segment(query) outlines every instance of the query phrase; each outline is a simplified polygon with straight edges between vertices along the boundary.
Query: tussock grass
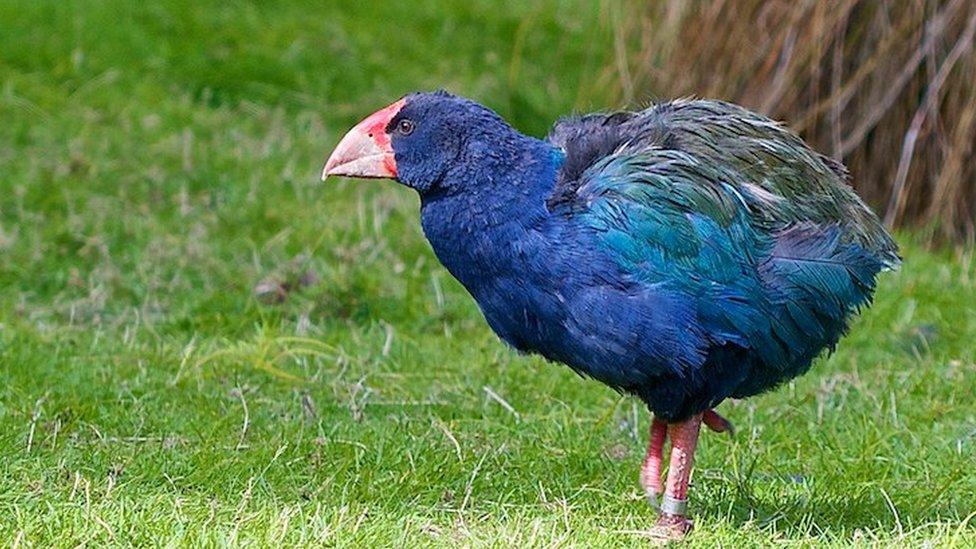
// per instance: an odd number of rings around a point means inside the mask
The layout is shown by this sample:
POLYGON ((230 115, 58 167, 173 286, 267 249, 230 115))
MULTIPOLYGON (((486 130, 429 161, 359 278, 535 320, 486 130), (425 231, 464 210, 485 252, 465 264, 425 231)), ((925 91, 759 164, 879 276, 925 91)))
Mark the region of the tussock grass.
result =
MULTIPOLYGON (((648 417, 634 402, 559 367, 507 351, 487 330, 474 304, 436 263, 416 225, 416 198, 393 184, 315 181, 326 150, 356 118, 407 90, 444 86, 480 99, 538 135, 557 114, 603 106, 597 96, 610 82, 592 79, 616 54, 605 13, 581 3, 548 2, 500 9, 490 2, 338 3, 315 7, 299 2, 217 5, 169 0, 143 4, 20 2, 0 4, 0 359, 0 540, 13 546, 162 544, 189 545, 646 546, 643 534, 653 515, 636 488, 648 417)), ((907 262, 900 273, 884 276, 877 300, 834 355, 801 380, 767 396, 723 407, 740 430, 734 439, 707 435, 702 444, 692 501, 699 525, 691 545, 976 545, 973 384, 976 373, 976 268, 971 253, 927 253, 905 234, 907 262)))
POLYGON ((936 240, 972 243, 976 240, 976 172, 973 145, 976 135, 976 4, 965 0, 793 2, 768 2, 760 0, 686 2, 678 0, 652 3, 630 2, 607 11, 618 21, 616 62, 606 71, 624 99, 697 95, 735 101, 785 121, 822 151, 844 161, 852 171, 854 186, 882 213, 888 226, 923 228, 936 240))

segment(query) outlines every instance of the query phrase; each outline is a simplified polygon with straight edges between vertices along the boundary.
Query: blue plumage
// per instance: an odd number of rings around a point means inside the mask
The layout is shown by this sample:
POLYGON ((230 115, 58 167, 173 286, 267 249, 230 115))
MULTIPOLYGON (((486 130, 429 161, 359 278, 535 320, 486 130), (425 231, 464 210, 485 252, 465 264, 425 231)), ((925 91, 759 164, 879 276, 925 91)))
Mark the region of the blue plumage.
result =
POLYGON ((537 353, 642 399, 657 416, 675 422, 713 407, 727 397, 748 397, 805 372, 815 357, 836 344, 853 313, 870 301, 879 270, 898 265, 896 246, 875 217, 844 182, 845 171, 770 120, 724 102, 674 101, 639 112, 584 116, 559 121, 546 141, 521 135, 491 111, 472 102, 443 93, 410 95, 388 125, 399 180, 420 192, 422 226, 438 258, 475 298, 492 330, 520 351, 537 353))

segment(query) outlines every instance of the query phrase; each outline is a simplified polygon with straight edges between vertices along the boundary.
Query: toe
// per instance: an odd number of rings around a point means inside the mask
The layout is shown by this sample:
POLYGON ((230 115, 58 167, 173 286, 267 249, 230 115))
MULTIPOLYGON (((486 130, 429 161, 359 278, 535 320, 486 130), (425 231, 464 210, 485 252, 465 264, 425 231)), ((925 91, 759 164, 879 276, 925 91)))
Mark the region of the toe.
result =
POLYGON ((650 529, 650 535, 652 538, 666 540, 677 540, 682 539, 690 533, 693 528, 693 521, 687 517, 665 513, 662 513, 659 517, 656 524, 650 529))
POLYGON ((731 422, 713 410, 708 410, 703 413, 702 422, 711 430, 715 432, 725 432, 729 434, 729 436, 733 436, 735 430, 731 422))

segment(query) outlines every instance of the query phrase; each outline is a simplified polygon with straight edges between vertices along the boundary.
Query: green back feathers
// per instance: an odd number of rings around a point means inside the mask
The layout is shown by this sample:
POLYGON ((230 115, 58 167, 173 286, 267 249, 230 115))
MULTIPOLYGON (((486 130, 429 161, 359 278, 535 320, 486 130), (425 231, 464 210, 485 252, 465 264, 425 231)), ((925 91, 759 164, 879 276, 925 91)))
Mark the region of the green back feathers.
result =
POLYGON ((810 149, 804 142, 774 121, 732 104, 716 101, 680 100, 651 107, 638 113, 618 113, 563 120, 555 126, 549 140, 566 150, 577 165, 566 170, 550 205, 571 205, 574 200, 591 200, 594 193, 622 194, 640 203, 658 192, 679 211, 707 215, 724 226, 740 217, 761 233, 775 233, 800 223, 841 226, 843 239, 876 253, 888 268, 898 265, 897 247, 878 219, 846 183, 847 171, 838 163, 810 149), (640 180, 641 186, 618 185, 625 176, 620 170, 629 174, 630 182, 640 180))

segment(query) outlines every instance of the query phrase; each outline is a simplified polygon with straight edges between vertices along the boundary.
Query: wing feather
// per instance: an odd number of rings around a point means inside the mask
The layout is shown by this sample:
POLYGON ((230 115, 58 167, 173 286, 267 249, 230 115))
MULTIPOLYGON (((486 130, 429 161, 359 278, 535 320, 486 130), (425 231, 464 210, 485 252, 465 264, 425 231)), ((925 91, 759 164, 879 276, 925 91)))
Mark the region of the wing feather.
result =
POLYGON ((678 292, 697 304, 697 321, 716 347, 729 343, 755 350, 765 363, 785 371, 805 368, 822 347, 833 345, 845 329, 849 315, 870 299, 878 270, 898 265, 897 246, 871 211, 844 181, 846 171, 837 163, 820 155, 773 121, 730 104, 707 101, 679 101, 624 115, 594 115, 559 122, 549 139, 564 150, 568 159, 548 206, 594 234, 607 254, 637 281, 678 292))

